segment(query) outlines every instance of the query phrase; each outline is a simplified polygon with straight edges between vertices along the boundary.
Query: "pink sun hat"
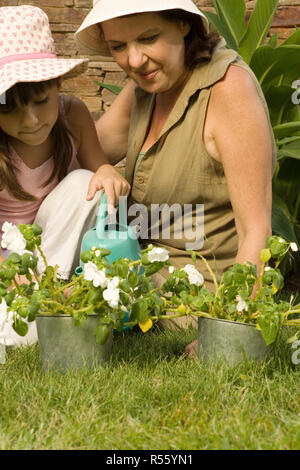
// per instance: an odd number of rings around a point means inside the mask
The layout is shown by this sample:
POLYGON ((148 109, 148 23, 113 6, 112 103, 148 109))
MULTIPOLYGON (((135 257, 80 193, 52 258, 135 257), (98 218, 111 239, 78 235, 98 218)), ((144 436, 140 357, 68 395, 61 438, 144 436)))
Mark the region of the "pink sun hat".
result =
POLYGON ((55 51, 54 42, 51 33, 48 17, 40 8, 28 5, 21 5, 23 6, 0 7, 0 97, 10 88, 19 82, 37 82, 49 80, 61 76, 65 79, 74 77, 84 72, 87 68, 88 59, 71 59, 57 58, 55 51))

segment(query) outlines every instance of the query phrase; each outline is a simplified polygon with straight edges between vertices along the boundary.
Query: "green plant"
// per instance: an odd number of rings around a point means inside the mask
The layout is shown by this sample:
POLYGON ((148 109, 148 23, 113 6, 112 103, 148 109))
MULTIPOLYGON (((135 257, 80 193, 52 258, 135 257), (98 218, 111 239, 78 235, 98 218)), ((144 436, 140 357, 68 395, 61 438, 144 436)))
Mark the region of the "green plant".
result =
POLYGON ((100 88, 103 88, 107 89, 113 93, 117 95, 120 93, 123 88, 123 87, 118 85, 105 83, 103 82, 95 81, 96 84, 100 86, 100 88))
POLYGON ((83 273, 78 276, 74 274, 70 280, 64 280, 59 275, 59 266, 49 266, 41 248, 41 237, 42 229, 36 224, 15 226, 6 222, 3 226, 2 246, 9 249, 13 248, 17 251, 10 254, 0 267, 0 325, 10 321, 15 331, 21 336, 27 333, 29 322, 34 320, 37 314, 46 315, 69 314, 79 327, 89 314, 99 314, 99 323, 95 332, 97 343, 104 344, 108 337, 111 326, 120 331, 127 325, 133 327, 137 325, 146 333, 159 318, 174 318, 189 315, 214 317, 255 324, 260 329, 267 344, 273 343, 281 326, 286 325, 300 326, 300 304, 293 307, 292 302, 280 301, 276 302, 274 296, 283 286, 283 277, 278 268, 281 261, 289 250, 298 250, 297 245, 275 236, 267 238, 266 248, 261 252, 262 270, 257 276, 255 266, 249 262, 242 264, 236 263, 224 273, 219 284, 208 262, 199 253, 191 251, 191 258, 195 263, 198 256, 207 267, 212 277, 215 288, 213 293, 205 287, 203 277, 193 264, 188 264, 183 268, 175 268, 171 265, 167 250, 150 245, 141 252, 141 258, 135 262, 127 258, 122 258, 109 264, 106 257, 111 251, 95 247, 81 254, 81 259, 84 264, 83 273), (160 288, 156 287, 150 278, 164 266, 169 266, 169 276, 160 288), (40 259, 32 253, 37 253, 45 266, 41 275, 36 271, 40 259), (129 321, 124 320, 124 312, 129 312, 129 321), (271 257, 275 263, 274 267, 268 266, 271 257), (21 282, 19 276, 25 276, 27 282, 21 282), (258 286, 254 295, 253 286, 258 286))
POLYGON ((224 38, 229 48, 236 50, 255 73, 264 93, 268 106, 278 153, 278 161, 276 170, 273 180, 273 195, 272 224, 273 232, 295 242, 300 240, 300 194, 299 190, 300 178, 300 118, 296 87, 300 72, 299 56, 300 52, 300 29, 296 30, 287 40, 277 47, 277 34, 271 37, 266 44, 266 38, 278 4, 278 0, 257 0, 253 11, 246 26, 246 5, 245 0, 212 0, 217 13, 203 12, 216 29, 224 38))

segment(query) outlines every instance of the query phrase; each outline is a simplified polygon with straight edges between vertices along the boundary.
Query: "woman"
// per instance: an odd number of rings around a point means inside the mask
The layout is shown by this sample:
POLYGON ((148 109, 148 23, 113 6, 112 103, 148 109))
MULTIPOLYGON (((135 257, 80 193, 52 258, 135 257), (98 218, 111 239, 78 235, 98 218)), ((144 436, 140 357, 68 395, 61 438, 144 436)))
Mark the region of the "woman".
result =
MULTIPOLYGON (((140 0, 120 0, 117 6, 109 0, 98 0, 76 34, 76 41, 98 54, 111 56, 132 79, 97 124, 98 135, 105 152, 114 164, 126 155, 126 179, 131 185, 130 204, 143 204, 147 209, 150 221, 154 205, 166 204, 169 209, 178 203, 183 210, 188 205, 189 227, 191 232, 196 223, 201 226, 201 209, 204 204, 204 244, 201 243, 201 227, 192 244, 217 270, 218 276, 233 263, 249 261, 260 267, 259 251, 265 246, 265 238, 271 234, 271 181, 276 159, 276 149, 267 107, 262 91, 252 71, 236 52, 226 48, 225 41, 215 33, 208 33, 207 20, 191 0, 140 0)), ((178 237, 178 217, 171 218, 169 237, 163 237, 163 230, 159 231, 159 238, 153 237, 153 225, 142 233, 145 242, 167 248, 174 264, 181 267, 190 262, 190 255, 184 250, 191 246, 191 233, 182 231, 178 237)), ((198 267, 207 282, 211 281, 203 263, 198 259, 198 267)), ((182 320, 175 323, 179 326, 183 325, 182 320)), ((162 229, 161 217, 158 223, 162 229)), ((196 319, 191 322, 196 326, 196 319)))

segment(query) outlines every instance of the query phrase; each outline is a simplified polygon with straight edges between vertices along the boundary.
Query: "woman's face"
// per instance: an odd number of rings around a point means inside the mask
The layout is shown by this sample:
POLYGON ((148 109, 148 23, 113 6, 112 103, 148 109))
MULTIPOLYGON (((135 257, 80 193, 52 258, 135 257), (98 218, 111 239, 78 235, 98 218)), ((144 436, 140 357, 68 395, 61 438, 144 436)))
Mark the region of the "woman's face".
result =
POLYGON ((186 77, 187 71, 185 64, 185 46, 184 39, 190 28, 189 24, 182 22, 168 21, 155 13, 143 13, 109 20, 101 23, 104 36, 113 57, 120 66, 141 88, 150 93, 161 93, 170 91, 177 88, 186 77))

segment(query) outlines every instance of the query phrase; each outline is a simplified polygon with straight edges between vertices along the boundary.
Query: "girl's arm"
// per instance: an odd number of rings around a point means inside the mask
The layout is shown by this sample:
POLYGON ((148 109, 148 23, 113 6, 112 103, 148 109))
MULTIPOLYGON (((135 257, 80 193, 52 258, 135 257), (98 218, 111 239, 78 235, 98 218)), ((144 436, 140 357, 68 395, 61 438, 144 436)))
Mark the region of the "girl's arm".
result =
POLYGON ((108 211, 112 213, 112 207, 118 203, 119 196, 128 196, 130 189, 130 185, 121 175, 109 162, 100 144, 98 139, 94 122, 91 115, 86 106, 82 101, 76 98, 72 97, 69 104, 69 109, 67 115, 68 122, 77 147, 77 158, 82 168, 88 169, 95 173, 91 180, 87 195, 87 200, 92 200, 97 190, 104 189, 107 197, 108 211))
POLYGON ((212 133, 224 168, 229 194, 235 217, 238 239, 238 251, 236 261, 240 263, 251 261, 260 271, 260 250, 265 247, 266 236, 271 235, 272 178, 272 145, 268 120, 254 83, 247 71, 235 66, 230 66, 224 79, 218 82, 212 89, 210 101, 215 118, 213 122, 212 133))
POLYGON ((112 164, 115 164, 125 157, 127 150, 131 110, 134 102, 136 85, 134 81, 130 80, 113 102, 110 107, 101 117, 96 123, 96 128, 99 140, 105 153, 112 164))

